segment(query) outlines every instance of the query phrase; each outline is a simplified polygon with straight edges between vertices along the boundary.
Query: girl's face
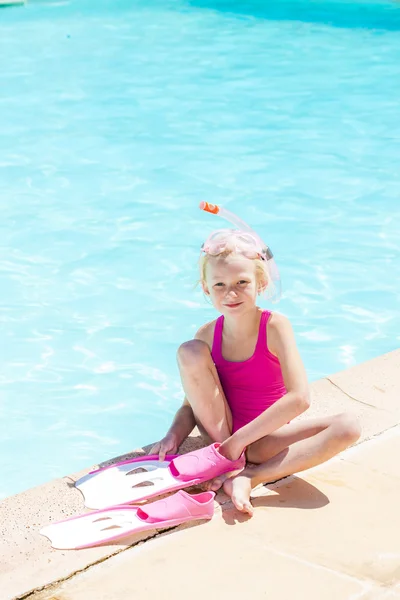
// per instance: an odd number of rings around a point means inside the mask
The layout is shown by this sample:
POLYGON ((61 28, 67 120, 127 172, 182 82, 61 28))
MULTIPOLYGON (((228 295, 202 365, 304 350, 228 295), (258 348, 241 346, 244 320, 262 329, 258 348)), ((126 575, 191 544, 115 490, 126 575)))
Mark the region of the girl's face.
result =
POLYGON ((255 266, 254 261, 240 254, 236 254, 232 253, 225 257, 214 257, 210 256, 206 268, 206 278, 202 285, 205 293, 210 295, 211 300, 215 308, 222 314, 238 314, 255 307, 258 289, 255 266))

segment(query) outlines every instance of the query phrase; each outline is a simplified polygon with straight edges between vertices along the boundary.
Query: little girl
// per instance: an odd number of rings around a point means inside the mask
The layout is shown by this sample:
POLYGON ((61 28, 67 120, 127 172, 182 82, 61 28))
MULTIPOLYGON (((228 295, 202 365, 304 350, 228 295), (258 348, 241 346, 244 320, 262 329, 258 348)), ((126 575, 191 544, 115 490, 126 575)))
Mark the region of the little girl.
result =
POLYGON ((158 454, 161 461, 167 453, 174 454, 196 424, 208 442, 221 442, 220 453, 230 460, 237 460, 245 449, 248 463, 242 472, 217 478, 208 485, 215 491, 222 485, 238 510, 253 514, 250 498, 251 489, 261 483, 271 482, 324 462, 356 441, 360 435, 359 425, 352 416, 344 414, 297 420, 297 416, 306 411, 310 403, 306 372, 297 348, 293 331, 288 319, 281 314, 260 309, 256 304, 258 294, 273 292, 274 283, 270 261, 273 255, 259 237, 246 226, 246 230, 220 230, 212 234, 203 246, 200 261, 200 277, 203 290, 221 316, 201 327, 192 340, 183 343, 178 350, 178 361, 185 398, 164 438, 153 446, 150 454, 158 454))

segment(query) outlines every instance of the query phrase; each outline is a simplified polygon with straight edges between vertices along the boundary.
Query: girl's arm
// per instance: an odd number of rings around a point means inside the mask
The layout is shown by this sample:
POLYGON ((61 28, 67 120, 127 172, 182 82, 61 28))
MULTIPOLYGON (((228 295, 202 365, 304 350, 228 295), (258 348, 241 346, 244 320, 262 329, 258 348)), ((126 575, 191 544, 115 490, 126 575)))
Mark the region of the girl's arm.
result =
POLYGON ((288 319, 282 315, 274 313, 270 318, 268 326, 268 349, 279 358, 284 382, 287 393, 259 416, 236 432, 224 442, 220 450, 227 458, 237 459, 245 448, 254 442, 272 433, 305 411, 309 406, 309 390, 306 372, 296 344, 293 330, 288 319))
POLYGON ((150 449, 150 454, 158 454, 161 461, 164 460, 166 454, 175 454, 181 444, 192 431, 196 424, 192 408, 185 397, 183 404, 176 413, 173 421, 166 435, 150 449))
POLYGON ((171 426, 166 435, 170 435, 174 436, 177 442, 178 448, 182 442, 188 437, 193 430, 196 424, 193 411, 188 401, 185 397, 184 401, 182 405, 178 410, 171 425, 171 426))

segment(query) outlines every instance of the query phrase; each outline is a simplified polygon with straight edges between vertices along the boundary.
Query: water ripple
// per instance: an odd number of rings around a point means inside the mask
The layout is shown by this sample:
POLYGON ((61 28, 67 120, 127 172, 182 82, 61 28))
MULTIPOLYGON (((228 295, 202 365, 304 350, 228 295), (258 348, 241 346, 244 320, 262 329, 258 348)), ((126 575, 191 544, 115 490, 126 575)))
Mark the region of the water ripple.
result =
POLYGON ((208 0, 132 0, 29 3, 29 10, 2 12, 0 43, 7 60, 1 67, 0 156, 0 314, 3 342, 0 346, 0 466, 4 477, 0 494, 8 494, 153 441, 163 434, 183 396, 176 361, 176 348, 215 314, 196 285, 198 252, 208 232, 223 224, 197 210, 199 200, 221 202, 256 227, 274 251, 283 277, 284 297, 278 308, 292 320, 310 380, 318 378, 399 347, 400 255, 398 73, 400 50, 397 31, 399 10, 393 3, 379 2, 272 3, 208 0), (16 469, 29 454, 29 470, 16 469), (331 25, 324 23, 323 15, 330 15, 331 25))

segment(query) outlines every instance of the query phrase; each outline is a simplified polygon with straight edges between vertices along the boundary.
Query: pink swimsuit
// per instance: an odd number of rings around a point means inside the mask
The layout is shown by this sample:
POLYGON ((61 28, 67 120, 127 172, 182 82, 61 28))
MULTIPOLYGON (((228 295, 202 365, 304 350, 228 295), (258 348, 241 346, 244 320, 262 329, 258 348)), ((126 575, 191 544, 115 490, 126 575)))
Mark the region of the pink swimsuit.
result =
POLYGON ((215 326, 212 350, 211 354, 217 370, 224 392, 232 413, 233 423, 233 432, 239 429, 254 419, 282 397, 286 392, 279 361, 268 349, 267 342, 267 322, 271 314, 269 311, 263 311, 261 317, 258 338, 254 353, 249 359, 241 362, 233 362, 224 359, 222 355, 222 336, 224 320, 224 315, 218 318, 215 326))

